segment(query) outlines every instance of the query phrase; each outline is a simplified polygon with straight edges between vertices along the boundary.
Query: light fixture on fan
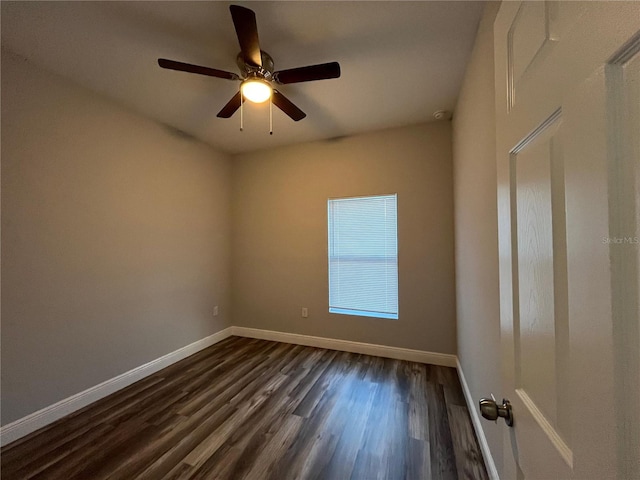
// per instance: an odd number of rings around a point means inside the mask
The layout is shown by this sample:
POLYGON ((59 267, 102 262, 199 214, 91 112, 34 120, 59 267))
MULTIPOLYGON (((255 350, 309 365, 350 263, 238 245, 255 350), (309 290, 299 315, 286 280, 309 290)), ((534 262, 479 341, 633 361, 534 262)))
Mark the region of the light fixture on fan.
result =
POLYGON ((271 96, 273 91, 271 85, 266 81, 256 77, 245 80, 241 85, 241 89, 243 97, 252 102, 257 103, 262 103, 268 100, 271 96))
POLYGON ((241 114, 240 121, 240 131, 243 131, 243 104, 245 99, 255 103, 263 103, 269 100, 269 132, 271 136, 273 133, 272 105, 274 91, 270 82, 264 77, 264 73, 260 71, 256 72, 250 72, 248 76, 241 82, 239 94, 241 98, 240 107, 241 114))

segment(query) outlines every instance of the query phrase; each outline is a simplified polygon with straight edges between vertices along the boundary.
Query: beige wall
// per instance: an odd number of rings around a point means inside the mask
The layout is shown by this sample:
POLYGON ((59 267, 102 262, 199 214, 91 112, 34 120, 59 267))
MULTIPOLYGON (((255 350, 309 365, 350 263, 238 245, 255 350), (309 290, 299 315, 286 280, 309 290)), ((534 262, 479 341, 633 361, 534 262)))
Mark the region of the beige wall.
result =
POLYGON ((235 325, 447 353, 456 352, 455 320, 451 135, 450 121, 381 131, 339 139, 308 143, 234 157, 233 178, 233 244, 232 301, 235 325), (399 281, 400 320, 390 320, 328 314, 327 245, 327 198, 383 194, 398 193, 399 281), (309 318, 301 318, 301 307, 309 308, 309 318))
MULTIPOLYGON (((453 140, 456 255, 456 284, 458 355, 473 398, 477 400, 493 392, 498 399, 501 394, 500 338, 496 177, 495 115, 493 59, 493 23, 499 4, 492 2, 487 4, 454 115, 453 128, 453 140)), ((482 420, 482 424, 497 467, 502 466, 502 436, 504 424, 496 424, 482 420)))
POLYGON ((174 135, 164 127, 126 111, 105 99, 34 67, 3 51, 2 61, 2 424, 5 424, 229 326, 230 166, 229 158, 200 143, 174 135), (212 318, 212 306, 220 305, 220 316, 212 318))

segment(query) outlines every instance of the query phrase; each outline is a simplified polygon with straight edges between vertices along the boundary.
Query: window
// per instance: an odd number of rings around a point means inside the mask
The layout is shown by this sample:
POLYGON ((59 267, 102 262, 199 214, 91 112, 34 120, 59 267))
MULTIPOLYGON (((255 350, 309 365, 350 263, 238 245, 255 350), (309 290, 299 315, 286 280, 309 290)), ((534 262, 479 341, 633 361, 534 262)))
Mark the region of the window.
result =
POLYGON ((398 319, 397 219, 397 195, 392 195, 334 199, 328 200, 328 249, 329 271, 329 312, 334 313, 392 319, 398 319))

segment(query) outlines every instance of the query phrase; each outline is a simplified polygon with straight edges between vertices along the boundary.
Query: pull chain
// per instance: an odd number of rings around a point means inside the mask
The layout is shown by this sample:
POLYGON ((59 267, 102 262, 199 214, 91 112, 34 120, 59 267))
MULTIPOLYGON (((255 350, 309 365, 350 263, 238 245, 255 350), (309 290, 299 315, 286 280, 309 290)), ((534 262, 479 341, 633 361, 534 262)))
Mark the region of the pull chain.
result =
POLYGON ((272 99, 272 95, 270 98, 270 109, 269 114, 270 118, 270 135, 273 135, 273 131, 272 114, 272 106, 273 104, 272 99))
POLYGON ((242 91, 242 89, 240 89, 241 99, 240 111, 241 111, 240 115, 241 120, 240 125, 240 131, 243 131, 243 107, 244 99, 242 91))

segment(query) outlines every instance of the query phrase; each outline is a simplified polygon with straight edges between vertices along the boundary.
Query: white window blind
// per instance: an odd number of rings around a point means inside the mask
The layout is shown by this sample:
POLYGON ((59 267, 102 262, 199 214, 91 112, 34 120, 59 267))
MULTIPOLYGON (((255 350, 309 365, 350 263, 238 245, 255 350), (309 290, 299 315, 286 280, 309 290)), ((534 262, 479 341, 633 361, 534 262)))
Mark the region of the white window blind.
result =
POLYGON ((346 314, 392 319, 398 319, 397 219, 397 195, 392 195, 336 199, 328 199, 329 305, 330 313, 346 314))

